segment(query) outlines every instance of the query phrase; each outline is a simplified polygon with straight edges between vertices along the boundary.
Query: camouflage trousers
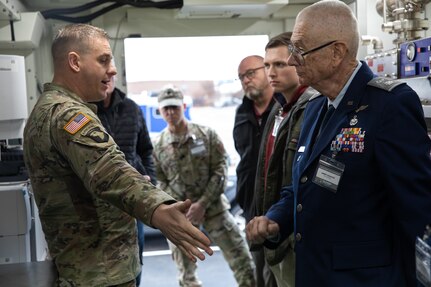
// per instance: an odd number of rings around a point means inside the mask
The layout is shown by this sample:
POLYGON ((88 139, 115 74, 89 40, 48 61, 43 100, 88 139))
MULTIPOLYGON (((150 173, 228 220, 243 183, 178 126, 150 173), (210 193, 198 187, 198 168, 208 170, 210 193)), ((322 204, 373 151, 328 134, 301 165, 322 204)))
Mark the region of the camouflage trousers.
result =
MULTIPOLYGON (((234 275, 239 287, 255 287, 254 268, 254 264, 249 250, 243 234, 237 225, 232 215, 228 210, 210 218, 206 218, 202 226, 208 234, 209 238, 219 247, 223 255, 234 275)), ((191 261, 174 245, 168 241, 169 246, 172 252, 172 256, 178 269, 180 286, 185 287, 197 287, 202 286, 196 274, 197 265, 191 261)))
MULTIPOLYGON (((73 284, 72 284, 63 279, 58 279, 54 286, 57 287, 71 287, 78 286, 73 284)), ((134 280, 124 283, 116 285, 112 285, 108 287, 137 287, 135 278, 134 280)))
POLYGON ((137 281, 133 280, 132 281, 125 283, 117 285, 111 286, 114 287, 136 287, 137 285, 136 286, 136 282, 137 281))

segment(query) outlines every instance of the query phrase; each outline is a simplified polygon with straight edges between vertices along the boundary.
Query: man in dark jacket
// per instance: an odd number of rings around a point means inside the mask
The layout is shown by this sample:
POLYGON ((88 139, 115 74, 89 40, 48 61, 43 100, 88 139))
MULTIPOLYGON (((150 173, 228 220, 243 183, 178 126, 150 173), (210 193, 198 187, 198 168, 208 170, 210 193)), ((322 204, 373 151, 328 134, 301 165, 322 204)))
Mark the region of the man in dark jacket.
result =
MULTIPOLYGON (((147 175, 149 180, 156 185, 155 169, 152 157, 153 148, 146 124, 140 107, 132 100, 126 97, 126 94, 117 88, 115 88, 115 78, 108 83, 109 87, 107 92, 107 96, 103 101, 97 102, 97 114, 108 133, 112 136, 122 152, 123 152, 128 163, 143 175, 147 175)), ((142 266, 142 255, 144 243, 144 226, 141 221, 137 221, 139 256, 142 266)), ((136 285, 139 286, 141 273, 136 277, 136 285)))
POLYGON ((233 134, 236 149, 239 154, 241 159, 237 167, 237 190, 236 199, 238 203, 244 211, 244 216, 247 222, 255 216, 255 205, 253 201, 254 182, 256 173, 257 159, 263 129, 274 102, 272 98, 273 90, 269 83, 264 70, 263 57, 259 56, 248 56, 241 61, 238 68, 238 73, 244 92, 243 102, 237 109, 235 119, 233 134))
MULTIPOLYGON (((297 146, 304 110, 309 100, 317 91, 300 84, 294 67, 288 65, 287 60, 289 56, 288 47, 290 43, 291 32, 285 32, 270 39, 265 48, 265 58, 264 63, 269 81, 275 92, 273 97, 276 101, 268 118, 262 134, 262 139, 258 161, 255 187, 256 215, 263 215, 273 204, 279 200, 282 187, 291 183, 293 159, 297 146)), ((276 279, 278 287, 295 287, 295 257, 293 249, 294 245, 293 234, 273 250, 264 248, 265 259, 276 279)))
MULTIPOLYGON (((238 76, 241 82, 245 95, 242 103, 238 108, 236 112, 233 134, 236 149, 239 154, 241 159, 237 167, 237 189, 236 200, 243 210, 243 214, 247 223, 256 215, 256 211, 254 197, 254 186, 259 149, 262 136, 262 132, 270 112, 274 104, 274 100, 272 98, 273 90, 268 81, 264 68, 263 57, 255 55, 244 58, 240 63, 238 69, 238 76)), ((262 250, 251 252, 256 266, 256 277, 257 287, 266 286, 276 286, 275 279, 265 262, 264 255, 262 250)))

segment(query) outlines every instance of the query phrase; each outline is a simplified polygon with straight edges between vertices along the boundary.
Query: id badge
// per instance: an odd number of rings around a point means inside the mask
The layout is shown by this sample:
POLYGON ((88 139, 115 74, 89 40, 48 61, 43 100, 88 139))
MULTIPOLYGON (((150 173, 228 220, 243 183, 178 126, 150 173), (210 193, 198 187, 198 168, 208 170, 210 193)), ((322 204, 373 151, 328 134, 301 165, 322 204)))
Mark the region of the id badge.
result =
POLYGON ((419 281, 425 286, 431 286, 431 247, 425 241, 418 237, 416 239, 416 276, 419 281))
POLYGON ((278 115, 276 116, 275 117, 274 125, 273 129, 272 136, 276 136, 281 123, 283 119, 284 118, 278 115))
POLYGON ((324 155, 321 155, 317 169, 312 181, 316 184, 329 190, 336 193, 339 185, 339 183, 345 168, 345 164, 342 163, 324 155))
POLYGON ((191 154, 194 156, 201 155, 205 153, 206 152, 206 148, 203 140, 197 140, 193 142, 191 149, 191 154))

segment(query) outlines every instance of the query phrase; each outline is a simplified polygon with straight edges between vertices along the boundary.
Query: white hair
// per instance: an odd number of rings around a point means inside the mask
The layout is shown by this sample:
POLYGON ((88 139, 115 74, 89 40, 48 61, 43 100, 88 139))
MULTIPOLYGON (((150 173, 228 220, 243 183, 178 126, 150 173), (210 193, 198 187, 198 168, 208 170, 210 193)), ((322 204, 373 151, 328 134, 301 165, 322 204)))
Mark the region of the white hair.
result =
POLYGON ((314 35, 318 37, 324 37, 329 38, 326 40, 335 40, 344 41, 347 45, 351 56, 356 57, 359 44, 359 35, 357 19, 348 5, 341 1, 337 0, 321 0, 303 9, 298 15, 297 20, 311 20, 309 26, 307 21, 307 26, 313 27, 314 35))

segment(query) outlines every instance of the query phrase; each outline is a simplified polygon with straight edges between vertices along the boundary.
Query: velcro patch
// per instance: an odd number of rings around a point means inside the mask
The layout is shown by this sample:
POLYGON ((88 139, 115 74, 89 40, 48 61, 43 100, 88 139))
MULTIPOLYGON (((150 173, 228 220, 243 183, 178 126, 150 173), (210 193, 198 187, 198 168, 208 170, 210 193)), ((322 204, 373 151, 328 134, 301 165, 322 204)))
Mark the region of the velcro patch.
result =
POLYGON ((64 130, 73 135, 74 134, 77 132, 89 122, 91 121, 91 118, 86 115, 83 114, 83 113, 79 113, 73 117, 64 127, 64 130))

